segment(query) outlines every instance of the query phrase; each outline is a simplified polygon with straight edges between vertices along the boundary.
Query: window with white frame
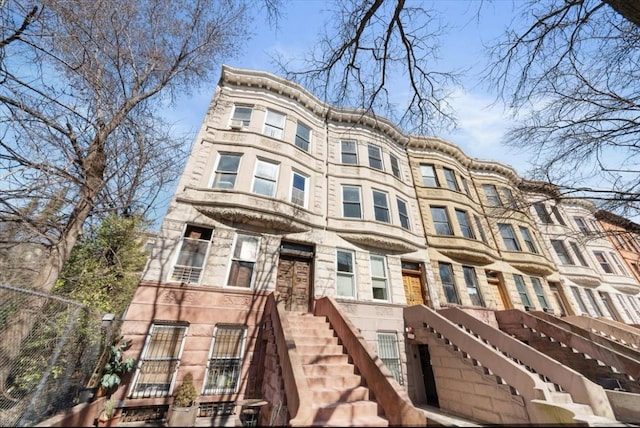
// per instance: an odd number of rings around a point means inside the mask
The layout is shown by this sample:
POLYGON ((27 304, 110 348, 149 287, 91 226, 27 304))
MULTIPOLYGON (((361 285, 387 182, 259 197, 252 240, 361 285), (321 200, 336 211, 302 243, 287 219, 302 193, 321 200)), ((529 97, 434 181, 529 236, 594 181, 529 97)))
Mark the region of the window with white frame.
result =
POLYGON ((376 300, 389 300, 388 291, 388 283, 387 274, 386 259, 384 256, 376 255, 370 255, 370 261, 371 277, 373 298, 376 300))
POLYGON ((503 186, 502 191, 507 206, 513 209, 519 209, 518 204, 513 193, 511 189, 503 186))
POLYGON ((571 288, 574 298, 578 305, 582 313, 585 314, 589 315, 589 311, 587 309, 586 305, 581 296, 578 287, 574 286, 569 287, 571 288))
POLYGON ((469 221, 468 213, 466 211, 455 209, 456 217, 463 236, 471 239, 475 239, 475 234, 474 236, 473 230, 469 221))
POLYGON ((470 197, 471 197, 471 193, 469 188, 468 183, 465 177, 461 176, 460 177, 460 181, 461 179, 462 186, 466 194, 470 197))
POLYGON ((588 266, 588 264, 577 244, 576 242, 570 241, 569 242, 570 246, 572 250, 579 262, 582 266, 588 266))
POLYGON ((175 324, 153 323, 148 332, 140 359, 138 369, 135 374, 131 396, 133 398, 149 398, 169 396, 170 392, 181 356, 183 344, 187 331, 187 324, 175 324))
POLYGON ((279 166, 277 163, 265 160, 258 159, 256 162, 255 172, 254 174, 252 191, 257 194, 268 196, 274 196, 276 188, 279 166))
POLYGON ((640 318, 640 308, 638 305, 638 303, 635 297, 627 295, 627 298, 635 312, 637 317, 640 318))
POLYGON ((634 318, 629 308, 625 302, 624 301, 622 294, 616 293, 615 294, 617 297, 619 305, 624 309, 625 313, 631 322, 634 322, 634 318))
POLYGON ((521 275, 517 274, 513 274, 515 284, 521 299, 523 305, 528 308, 534 308, 534 307, 528 294, 526 286, 524 279, 521 275))
POLYGON ((403 200, 399 198, 396 198, 398 211, 400 222, 401 227, 407 230, 411 230, 410 225, 410 219, 408 213, 407 203, 403 200))
POLYGON ((487 237, 484 230, 480 217, 478 215, 474 215, 477 228, 479 232, 482 242, 487 243, 488 243, 487 237))
POLYGON ((295 141, 295 145, 305 151, 309 152, 310 145, 311 139, 311 129, 302 122, 298 121, 297 123, 295 141))
POLYGON ((470 297, 472 305, 477 306, 485 306, 483 299, 478 286, 478 282, 476 273, 474 268, 469 266, 462 266, 463 273, 469 297, 470 297))
POLYGON ((559 259, 562 264, 569 265, 573 265, 574 263, 564 244, 564 242, 560 240, 554 240, 550 240, 551 244, 559 259))
POLYGON ((355 271, 354 254, 352 251, 342 250, 337 250, 337 270, 336 268, 337 276, 337 286, 336 293, 338 297, 344 297, 355 298, 355 271))
POLYGON ((453 272, 452 265, 448 263, 439 262, 439 273, 442 285, 447 303, 460 304, 460 302, 456 288, 455 283, 453 272))
POLYGON ((346 186, 342 186, 342 197, 343 213, 343 217, 354 218, 361 218, 362 216, 360 196, 360 188, 356 186, 348 186, 344 185, 346 186))
POLYGON ((552 208, 552 212, 556 218, 556 219, 560 225, 566 226, 566 223, 557 206, 558 205, 553 205, 552 208))
POLYGON ((308 177, 305 175, 296 171, 292 171, 291 197, 291 203, 304 207, 308 206, 307 205, 307 197, 308 177))
POLYGON ((609 254, 614 263, 618 269, 618 273, 619 272, 624 275, 628 273, 622 264, 616 253, 612 252, 609 253, 609 254))
POLYGON ((443 168, 443 171, 446 183, 447 183, 447 187, 452 190, 459 191, 458 183, 457 183, 454 171, 451 169, 447 168, 443 168))
POLYGON ((376 220, 382 222, 389 223, 390 219, 388 201, 388 195, 384 192, 376 190, 372 190, 373 197, 374 215, 376 220))
POLYGON ((497 207, 502 206, 502 203, 500 199, 495 185, 491 184, 483 184, 482 187, 484 192, 487 199, 488 206, 497 207))
POLYGON ((432 216, 435 231, 437 235, 453 235, 453 231, 451 227, 448 215, 445 207, 439 207, 431 206, 430 208, 432 216))
POLYGON ((236 105, 231 119, 231 127, 241 128, 242 129, 246 129, 249 127, 251 118, 252 110, 252 106, 246 106, 236 105))
POLYGON ((237 177, 240 159, 241 159, 241 154, 221 153, 218 159, 212 186, 213 188, 230 189, 234 188, 237 177))
POLYGON ((354 164, 354 165, 358 164, 357 148, 357 144, 355 140, 341 140, 341 163, 346 164, 354 164))
POLYGON ((216 325, 214 332, 210 354, 207 365, 207 371, 204 388, 204 394, 234 393, 238 390, 245 347, 247 328, 243 325, 216 325))
POLYGON ((604 315, 603 314, 591 289, 585 288, 586 295, 592 306, 594 310, 597 317, 601 317, 604 315))
POLYGON ((537 299, 543 309, 551 309, 548 303, 542 284, 539 278, 535 277, 530 277, 537 299))
POLYGON ((499 223, 498 226, 499 231, 503 240, 503 242, 507 250, 512 251, 521 251, 521 248, 518 242, 514 232, 513 227, 509 224, 499 223))
POLYGON ((392 154, 390 154, 390 160, 392 172, 395 177, 399 179, 401 178, 401 173, 398 158, 392 154))
POLYGON ((420 167, 423 184, 430 187, 439 187, 439 183, 436 175, 434 166, 430 164, 421 164, 420 167))
POLYGON ((260 238, 257 236, 239 233, 236 233, 233 254, 232 252, 231 265, 227 285, 236 287, 251 288, 253 280, 253 274, 255 270, 255 265, 257 260, 260 242, 260 238))
POLYGON ((545 204, 541 202, 538 202, 533 205, 536 212, 538 216, 542 223, 548 224, 552 224, 553 222, 549 213, 546 208, 545 204))
POLYGON ((531 234, 527 227, 519 226, 519 231, 520 229, 521 236, 526 245, 528 249, 531 253, 538 253, 537 249, 534 242, 531 234))
POLYGON ((200 281, 213 231, 213 229, 200 227, 191 225, 187 225, 182 239, 180 245, 178 254, 170 276, 171 281, 176 281, 184 283, 199 283, 200 281))
POLYGON ((382 156, 380 147, 372 144, 368 144, 368 152, 369 166, 373 168, 381 170, 383 169, 382 156))
POLYGON ((267 110, 265 121, 264 129, 263 133, 268 136, 279 139, 282 139, 284 134, 284 129, 286 116, 284 114, 271 110, 267 110))
POLYGON ((403 385, 403 380, 401 364, 398 346, 397 333, 393 332, 377 332, 378 355, 382 361, 392 374, 395 380, 401 385, 403 385))
POLYGON ((605 273, 614 273, 614 271, 609 262, 604 252, 598 251, 593 251, 594 255, 596 259, 605 273))
POLYGON ((574 217, 574 220, 580 231, 585 235, 589 235, 591 231, 590 231, 585 222, 584 218, 580 217, 574 217))

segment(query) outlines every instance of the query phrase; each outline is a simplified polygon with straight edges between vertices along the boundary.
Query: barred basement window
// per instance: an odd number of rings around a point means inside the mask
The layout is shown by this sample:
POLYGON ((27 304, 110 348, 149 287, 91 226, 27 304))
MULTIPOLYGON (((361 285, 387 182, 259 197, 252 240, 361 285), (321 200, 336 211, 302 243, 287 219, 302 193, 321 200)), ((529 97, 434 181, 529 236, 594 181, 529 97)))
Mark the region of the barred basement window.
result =
POLYGON ((182 351, 182 347, 187 330, 187 325, 153 324, 149 331, 140 362, 140 367, 135 376, 131 398, 144 398, 169 396, 169 391, 173 382, 182 351))
POLYGON ((390 371, 397 382, 401 385, 403 385, 402 369, 399 355, 397 338, 396 333, 377 332, 378 354, 385 365, 390 371))
POLYGON ((210 359, 208 361, 207 373, 205 383, 204 394, 236 393, 239 386, 247 330, 245 326, 235 325, 228 325, 226 326, 216 326, 214 333, 210 359))

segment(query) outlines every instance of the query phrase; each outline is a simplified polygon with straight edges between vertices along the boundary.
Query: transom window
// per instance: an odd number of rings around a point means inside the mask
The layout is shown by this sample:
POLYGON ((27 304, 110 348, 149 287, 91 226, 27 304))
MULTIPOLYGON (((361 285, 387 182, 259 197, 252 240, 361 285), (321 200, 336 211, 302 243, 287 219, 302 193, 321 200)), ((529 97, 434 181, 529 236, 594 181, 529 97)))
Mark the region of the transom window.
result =
POLYGON ((171 281, 178 281, 184 283, 199 283, 201 278, 201 274, 204 268, 207 253, 213 230, 208 228, 196 227, 198 226, 187 225, 181 243, 180 248, 171 276, 171 281))
POLYGON ((253 275, 258 254, 260 242, 260 238, 257 236, 237 233, 235 237, 234 249, 232 254, 231 265, 227 285, 232 286, 246 288, 251 288, 253 279, 253 275))
POLYGON ((401 177, 401 173, 399 165, 399 161, 397 157, 392 154, 390 154, 390 160, 392 172, 395 177, 400 179, 401 177))
POLYGON ((445 296, 447 303, 460 304, 460 302, 456 289, 453 273, 452 264, 439 262, 439 273, 445 296))
POLYGON ((264 128, 264 134, 273 138, 282 139, 284 134, 284 128, 286 115, 272 110, 267 110, 264 128))
POLYGON ((549 305, 543 289, 542 284, 539 278, 535 277, 530 277, 531 281, 538 300, 540 304, 543 309, 552 309, 549 305))
POLYGON ((295 141, 295 145, 303 150, 308 152, 311 140, 311 129, 300 121, 297 122, 295 141))
POLYGON ((521 236, 527 247, 530 252, 534 253, 538 253, 538 252, 532 237, 529 231, 526 227, 520 226, 519 227, 519 231, 520 229, 521 236))
POLYGON ((252 192, 267 196, 274 196, 275 194, 279 165, 276 163, 264 160, 258 159, 256 163, 253 186, 252 192))
POLYGON ((512 251, 521 251, 520 246, 516 238, 513 228, 510 224, 506 224, 500 223, 498 225, 499 231, 502 237, 505 246, 507 250, 512 251))
POLYGON ((606 273, 614 273, 614 272, 606 257, 606 256, 603 252, 599 251, 594 251, 594 254, 603 271, 606 273))
POLYGON ((469 266, 463 266, 462 268, 467 289, 472 305, 477 306, 485 306, 482 296, 479 290, 478 285, 477 276, 474 268, 469 266))
POLYGON ((462 235, 467 238, 476 239, 469 221, 468 213, 462 210, 456 209, 455 211, 458 222, 461 229, 462 235))
POLYGON ((357 149, 357 144, 355 140, 341 140, 341 162, 345 164, 358 164, 357 149))
POLYGON ((342 186, 343 212, 343 217, 354 218, 361 218, 362 216, 361 210, 360 193, 360 188, 356 186, 342 186))
POLYGON ((341 250, 337 250, 337 287, 336 292, 337 296, 355 298, 355 281, 354 258, 354 253, 351 251, 341 250))
POLYGON ((168 396, 182 352, 182 347, 187 330, 187 325, 153 323, 149 330, 141 357, 139 366, 133 383, 132 398, 148 398, 168 396))
POLYGON ((392 374, 395 380, 401 385, 403 385, 403 379, 400 358, 398 348, 398 342, 396 332, 377 332, 378 355, 382 361, 392 374))
POLYGON ((514 281, 519 294, 523 305, 528 308, 532 308, 534 307, 529 297, 524 279, 521 275, 513 274, 514 281))
POLYGON ((405 201, 399 198, 397 198, 397 205, 398 211, 401 227, 405 229, 410 230, 410 220, 409 218, 407 205, 405 201))
POLYGON ((552 247, 553 247, 561 263, 567 265, 573 265, 574 263, 566 248, 564 244, 561 240, 551 240, 552 247))
POLYGON ((231 126, 244 129, 249 128, 252 111, 252 107, 248 106, 235 106, 233 114, 231 120, 231 126))
POLYGON ((234 188, 237 176, 241 155, 237 154, 220 154, 215 172, 214 180, 212 186, 213 188, 232 189, 234 188))
POLYGON ((374 211, 375 219, 382 222, 389 223, 390 219, 387 194, 384 192, 373 190, 373 197, 374 211))
POLYGON ((380 147, 372 144, 368 144, 368 150, 369 166, 376 169, 383 170, 383 165, 382 160, 381 151, 380 147))
POLYGON ((387 275, 386 260, 384 256, 376 255, 370 255, 371 278, 373 297, 376 300, 389 300, 388 291, 388 284, 387 275))
POLYGON ((437 235, 453 235, 453 233, 445 207, 434 207, 430 207, 434 225, 434 228, 437 235))
POLYGON ((423 184, 430 187, 438 187, 439 185, 437 177, 435 173, 434 166, 429 164, 421 164, 420 166, 423 184))
POLYGON ((482 186, 486 197, 488 205, 494 207, 503 206, 500 199, 495 185, 491 184, 483 184, 482 186))
POLYGON ((307 200, 307 192, 306 194, 307 187, 308 177, 298 172, 293 171, 292 176, 291 199, 292 203, 306 208, 307 200))
POLYGON ((457 183, 454 171, 451 169, 447 168, 443 168, 443 171, 447 185, 448 188, 452 190, 459 191, 458 183, 457 183))
POLYGON ((236 393, 240 383, 240 377, 245 346, 247 328, 242 325, 217 325, 214 331, 213 340, 207 367, 207 372, 205 380, 204 394, 236 393))

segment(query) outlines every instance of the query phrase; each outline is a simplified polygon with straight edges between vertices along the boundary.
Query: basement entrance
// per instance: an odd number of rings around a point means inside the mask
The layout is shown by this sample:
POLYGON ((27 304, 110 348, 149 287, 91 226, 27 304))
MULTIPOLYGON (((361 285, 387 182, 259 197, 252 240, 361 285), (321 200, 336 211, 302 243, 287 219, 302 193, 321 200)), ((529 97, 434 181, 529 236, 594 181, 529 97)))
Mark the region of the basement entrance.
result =
POLYGON ((310 308, 310 303, 313 295, 312 282, 312 265, 314 254, 314 247, 303 244, 287 242, 281 242, 280 249, 277 276, 276 289, 280 294, 279 300, 284 303, 284 308, 289 311, 308 312, 310 308))
POLYGON ((429 406, 439 407, 439 403, 437 394, 437 390, 434 376, 430 358, 429 348, 427 344, 419 344, 418 347, 423 377, 424 384, 427 403, 429 406))

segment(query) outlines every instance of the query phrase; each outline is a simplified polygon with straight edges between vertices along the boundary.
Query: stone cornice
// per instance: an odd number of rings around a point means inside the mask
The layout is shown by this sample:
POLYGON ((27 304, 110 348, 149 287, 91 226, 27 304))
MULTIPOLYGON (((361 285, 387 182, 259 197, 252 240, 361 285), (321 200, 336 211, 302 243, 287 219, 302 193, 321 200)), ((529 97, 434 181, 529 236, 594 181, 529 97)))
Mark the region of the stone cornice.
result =
POLYGON ((338 235, 344 239, 357 245, 383 249, 388 251, 392 251, 398 253, 408 253, 416 251, 420 249, 418 246, 396 238, 365 233, 353 233, 339 232, 338 235))
POLYGON ((225 223, 250 225, 266 231, 273 231, 291 233, 309 231, 311 227, 292 218, 281 215, 266 213, 263 211, 257 211, 251 210, 246 207, 223 207, 207 205, 201 205, 193 204, 194 208, 206 216, 225 223))

